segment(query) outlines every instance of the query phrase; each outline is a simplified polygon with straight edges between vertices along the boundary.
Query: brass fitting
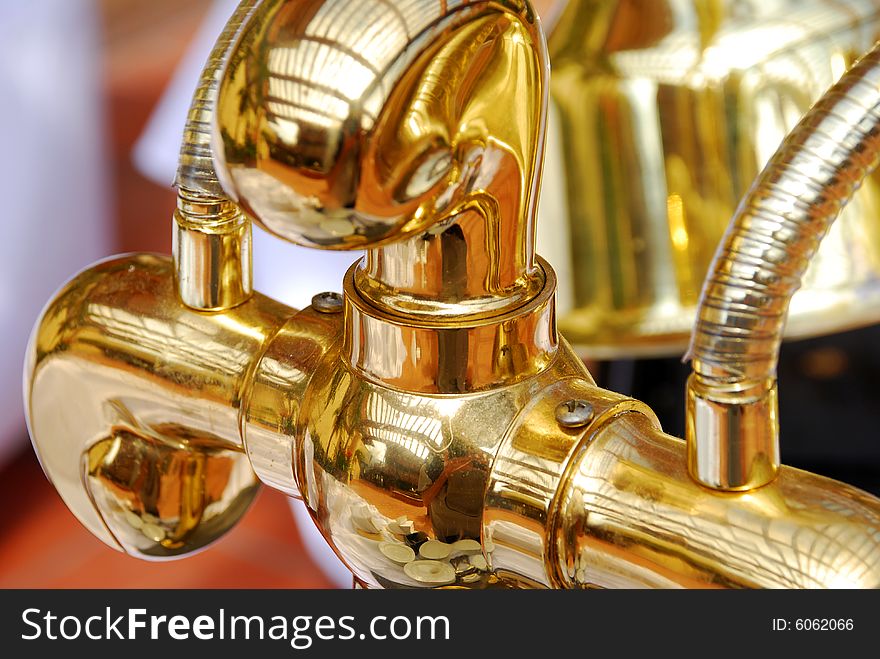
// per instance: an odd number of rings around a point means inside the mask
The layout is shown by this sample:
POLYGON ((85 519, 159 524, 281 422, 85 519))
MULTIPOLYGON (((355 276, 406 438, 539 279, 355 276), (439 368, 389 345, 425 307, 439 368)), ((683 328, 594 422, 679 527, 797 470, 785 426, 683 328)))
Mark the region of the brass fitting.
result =
POLYGON ((685 442, 663 434, 651 410, 637 401, 597 387, 585 367, 556 332, 553 269, 534 254, 532 233, 543 143, 547 64, 543 34, 529 3, 519 0, 461 2, 353 3, 340 0, 264 0, 243 25, 219 87, 214 142, 217 172, 230 196, 267 228, 290 240, 328 249, 365 248, 371 252, 345 276, 342 300, 320 295, 311 307, 297 313, 258 294, 233 307, 206 314, 179 303, 171 262, 158 256, 128 256, 94 266, 74 279, 47 308, 35 331, 26 370, 30 428, 45 470, 75 514, 106 543, 141 557, 183 555, 220 536, 243 512, 257 479, 303 500, 320 531, 361 584, 373 587, 800 587, 880 585, 880 501, 848 486, 782 466, 776 483, 751 493, 721 494, 699 486, 688 475, 685 442))
POLYGON ((880 569, 876 538, 880 524, 877 499, 844 484, 783 466, 773 484, 752 492, 719 494, 695 484, 687 473, 685 443, 662 433, 651 411, 641 403, 597 387, 564 342, 549 368, 517 383, 461 396, 408 394, 364 378, 342 356, 343 313, 327 313, 312 307, 296 312, 257 293, 247 302, 223 313, 199 314, 178 302, 170 258, 135 254, 98 263, 73 279, 47 307, 33 335, 26 368, 29 429, 44 470, 76 517, 97 537, 115 549, 150 560, 182 557, 205 547, 231 527, 245 512, 260 482, 304 499, 318 526, 361 583, 375 587, 451 585, 462 587, 877 587, 880 569), (385 554, 414 534, 411 544, 440 539, 428 551, 431 572, 407 570, 385 554), (585 401, 590 409, 575 424, 556 415, 572 401, 585 401))
POLYGON ((252 277, 251 222, 221 188, 214 167, 211 145, 211 129, 215 108, 216 94, 220 76, 243 26, 253 14, 260 0, 242 0, 218 39, 208 58, 192 100, 185 127, 174 185, 178 191, 178 205, 173 217, 173 255, 178 292, 181 302, 194 309, 204 311, 220 311, 230 309, 248 300, 253 292, 252 277))
POLYGON ((709 487, 725 490, 752 489, 773 481, 779 464, 779 430, 776 394, 776 365, 790 302, 830 225, 880 159, 880 49, 874 47, 817 102, 785 140, 740 205, 718 250, 703 289, 689 354, 695 371, 688 383, 687 405, 690 470, 696 480, 709 487))

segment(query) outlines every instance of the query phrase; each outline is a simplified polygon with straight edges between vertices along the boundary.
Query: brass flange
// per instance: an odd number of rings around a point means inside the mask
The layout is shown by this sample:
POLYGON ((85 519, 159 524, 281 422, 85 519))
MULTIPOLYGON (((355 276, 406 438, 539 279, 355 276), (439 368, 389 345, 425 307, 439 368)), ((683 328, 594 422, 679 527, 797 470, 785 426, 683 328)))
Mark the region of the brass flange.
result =
POLYGON ((374 304, 363 296, 356 285, 355 275, 360 265, 354 264, 344 278, 345 316, 343 358, 355 369, 372 381, 407 392, 426 394, 459 394, 475 392, 519 382, 544 370, 554 358, 558 344, 555 322, 555 302, 556 276, 548 263, 537 256, 537 261, 543 272, 544 286, 536 296, 518 308, 499 314, 480 317, 461 317, 453 313, 428 319, 405 316, 374 304))

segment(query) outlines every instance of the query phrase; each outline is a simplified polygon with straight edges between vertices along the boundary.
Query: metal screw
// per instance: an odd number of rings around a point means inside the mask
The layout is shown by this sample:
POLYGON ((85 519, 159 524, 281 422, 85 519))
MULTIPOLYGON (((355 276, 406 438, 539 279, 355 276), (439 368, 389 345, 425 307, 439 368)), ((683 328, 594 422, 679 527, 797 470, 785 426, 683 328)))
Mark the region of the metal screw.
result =
POLYGON ((331 292, 323 292, 313 296, 311 301, 312 307, 317 311, 321 313, 338 313, 342 311, 343 307, 343 297, 339 293, 331 292))
POLYGON ((565 428, 577 428, 586 425, 592 417, 594 412, 593 406, 587 401, 580 399, 572 399, 559 404, 555 410, 555 418, 560 425, 565 428))

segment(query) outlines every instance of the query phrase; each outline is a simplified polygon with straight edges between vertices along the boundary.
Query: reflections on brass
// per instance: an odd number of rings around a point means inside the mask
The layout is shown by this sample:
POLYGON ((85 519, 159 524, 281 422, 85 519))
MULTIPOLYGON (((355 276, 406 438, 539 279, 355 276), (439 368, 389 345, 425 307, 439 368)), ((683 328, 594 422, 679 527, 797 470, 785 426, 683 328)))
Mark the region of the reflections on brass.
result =
MULTIPOLYGON (((518 564, 500 566, 511 573, 501 582, 491 558, 493 530, 486 525, 484 497, 491 482, 499 448, 505 440, 505 431, 535 396, 558 380, 577 379, 595 388, 579 360, 564 345, 548 368, 537 375, 505 387, 455 397, 403 392, 370 380, 332 358, 318 368, 301 406, 309 412, 298 445, 296 472, 303 498, 326 538, 362 584, 373 586, 411 586, 451 585, 483 588, 532 582, 531 576, 522 572, 518 564), (446 558, 433 553, 415 558, 447 562, 459 571, 449 584, 419 582, 381 552, 381 542, 408 542, 420 547, 433 541, 453 546, 446 558), (458 552, 467 554, 467 567, 458 552)), ((556 425, 552 409, 565 398, 553 399, 549 423, 556 425)), ((571 397, 571 391, 562 388, 558 395, 571 397)))
POLYGON ((546 284, 530 301, 511 312, 473 320, 459 319, 453 312, 429 322, 418 316, 398 316, 365 300, 357 286, 357 263, 348 272, 344 280, 345 302, 345 334, 343 352, 346 361, 361 372, 362 376, 402 391, 445 394, 463 394, 511 384, 539 373, 551 363, 557 351, 558 343, 555 327, 555 276, 548 263, 537 257, 546 284))
POLYGON ((723 490, 751 489, 772 482, 779 464, 779 426, 776 393, 776 369, 784 331, 794 297, 835 219, 880 161, 880 92, 880 49, 876 45, 817 102, 790 133, 742 201, 719 248, 704 286, 688 356, 693 360, 694 371, 687 383, 686 434, 689 445, 689 466, 694 479, 708 487, 723 490))
MULTIPOLYGON (((44 469, 73 513, 103 542, 141 558, 184 556, 220 535, 241 516, 259 481, 302 499, 322 534, 362 586, 419 588, 877 586, 880 581, 880 501, 845 485, 782 466, 771 485, 737 494, 713 492, 691 480, 686 443, 663 434, 651 410, 635 400, 598 388, 568 343, 556 336, 554 269, 533 254, 533 209, 542 153, 546 59, 540 26, 527 2, 344 2, 340 0, 265 0, 245 23, 220 87, 215 140, 218 173, 246 208, 281 236, 327 248, 369 247, 373 250, 344 281, 342 313, 290 309, 259 294, 219 312, 195 311, 181 301, 171 259, 143 254, 117 257, 85 269, 55 296, 37 323, 25 364, 29 428, 44 469), (593 411, 576 425, 557 419, 557 408, 578 400, 593 411)), ((673 218, 671 239, 682 249, 693 246, 687 195, 658 196, 658 208, 673 218)), ((662 40, 671 25, 659 2, 645 31, 614 31, 615 49, 642 38, 662 40)), ((700 43, 712 43, 724 29, 723 17, 708 12, 700 43)), ((593 45, 614 3, 597 3, 593 45)))
POLYGON ((564 587, 737 588, 880 588, 880 508, 876 498, 841 483, 783 465, 773 484, 745 493, 718 494, 693 482, 686 467, 684 441, 663 434, 641 415, 630 414, 603 430, 574 459, 568 482, 562 485, 560 498, 557 573, 564 587))
POLYGON ((30 432, 44 471, 78 519, 106 544, 136 555, 154 558, 185 554, 198 549, 225 531, 246 509, 257 485, 239 435, 238 410, 249 383, 254 359, 294 310, 259 295, 225 313, 201 314, 182 305, 177 296, 173 264, 169 258, 144 254, 116 257, 94 265, 71 280, 46 307, 31 337, 25 369, 26 410, 30 432), (147 536, 135 534, 136 542, 116 514, 125 511, 156 516, 167 540, 144 545, 147 536), (164 505, 163 510, 142 507, 162 493, 166 500, 174 491, 180 505, 164 505), (122 484, 121 477, 136 465, 150 494, 137 483, 122 484), (196 472, 203 473, 200 482, 183 482, 196 472))
MULTIPOLYGON (((560 275, 569 300, 560 309, 559 329, 583 357, 602 358, 682 354, 695 320, 698 297, 717 244, 749 185, 802 114, 880 35, 880 4, 875 0, 774 0, 769 2, 637 0, 570 0, 550 39, 554 135, 562 163, 547 163, 565 178, 568 228, 542 217, 539 250, 559 255, 572 277, 560 275)), ((851 328, 880 319, 880 178, 869 177, 825 240, 790 308, 786 337, 805 337, 851 328)))
POLYGON ((310 307, 292 316, 274 336, 262 355, 253 373, 253 378, 247 398, 243 403, 242 436, 251 465, 262 482, 291 496, 300 497, 295 474, 295 442, 302 412, 302 400, 314 374, 324 359, 337 359, 342 328, 342 315, 325 313, 310 307))
POLYGON ((219 89, 215 146, 223 186, 267 229, 292 242, 328 249, 372 249, 355 280, 361 295, 393 313, 433 317, 494 315, 518 307, 542 290, 541 271, 534 262, 534 216, 543 144, 548 57, 529 3, 514 1, 500 3, 418 0, 394 10, 379 3, 321 2, 305 11, 295 3, 267 0, 244 32, 240 57, 233 58, 219 89))
POLYGON ((119 429, 110 437, 91 446, 84 456, 85 484, 109 531, 128 553, 157 558, 189 553, 208 544, 225 533, 247 509, 257 491, 257 481, 243 453, 209 437, 198 437, 189 429, 170 425, 154 429, 152 436, 142 436, 126 429, 119 429))
POLYGON ((210 145, 212 120, 215 110, 215 98, 220 76, 229 59, 243 27, 251 19, 261 0, 241 0, 215 44, 203 69, 188 112, 174 184, 178 191, 178 206, 173 216, 173 257, 175 261, 178 291, 181 301, 194 309, 205 311, 220 311, 232 308, 246 301, 253 293, 252 278, 251 223, 244 213, 223 191, 216 174, 210 145))

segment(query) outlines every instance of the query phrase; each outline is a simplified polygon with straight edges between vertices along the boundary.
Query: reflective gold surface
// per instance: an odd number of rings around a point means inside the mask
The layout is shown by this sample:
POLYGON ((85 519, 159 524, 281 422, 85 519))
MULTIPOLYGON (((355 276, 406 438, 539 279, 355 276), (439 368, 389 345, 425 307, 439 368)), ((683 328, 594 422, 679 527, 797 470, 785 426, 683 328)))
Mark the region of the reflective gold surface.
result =
POLYGON ((217 95, 217 171, 230 194, 267 229, 291 241, 317 247, 339 249, 373 248, 346 279, 347 358, 368 376, 409 392, 464 393, 514 381, 541 371, 553 357, 555 345, 553 283, 534 259, 534 220, 545 126, 547 55, 534 12, 525 2, 413 2, 394 12, 381 3, 291 3, 271 0, 260 5, 242 33, 239 56, 231 58, 217 95))
POLYGON ((251 223, 238 206, 227 197, 220 185, 215 171, 210 143, 212 123, 219 80, 232 49, 243 27, 251 17, 260 0, 242 0, 225 27, 208 58, 193 97, 183 135, 178 167, 174 183, 178 190, 178 208, 174 215, 173 250, 179 294, 182 301, 192 308, 207 311, 219 311, 231 308, 246 301, 252 293, 251 223))
POLYGON ((692 474, 697 481, 712 488, 729 491, 744 491, 761 487, 774 479, 780 464, 780 454, 778 438, 778 394, 775 381, 757 386, 750 391, 740 391, 734 386, 732 391, 703 385, 697 376, 692 375, 686 386, 686 437, 693 439, 689 443, 688 460, 692 474))
POLYGON ((197 310, 218 311, 229 309, 247 300, 252 293, 252 265, 251 224, 234 202, 214 197, 193 194, 179 187, 177 209, 174 215, 173 256, 180 300, 185 304, 197 310))
POLYGON ((469 316, 496 314, 521 306, 543 288, 542 272, 534 262, 534 215, 543 147, 547 57, 533 11, 524 1, 480 2, 417 0, 392 11, 382 2, 327 2, 304 4, 268 0, 258 8, 256 17, 244 30, 240 52, 225 73, 218 95, 216 148, 223 187, 268 230, 295 243, 330 249, 373 248, 355 279, 362 296, 398 315, 469 316))
POLYGON ((430 319, 419 316, 398 316, 365 301, 357 287, 357 263, 348 272, 344 281, 346 322, 343 356, 364 377, 407 392, 451 394, 475 392, 514 383, 543 371, 555 357, 558 342, 555 325, 555 276, 549 264, 539 258, 545 284, 543 289, 527 303, 513 311, 472 321, 463 321, 453 313, 430 319))
POLYGON ((201 548, 226 531, 246 510, 258 487, 238 433, 238 411, 254 360, 264 343, 293 311, 261 295, 225 314, 198 314, 178 302, 170 258, 136 254, 103 261, 75 277, 50 302, 33 333, 27 356, 25 394, 30 432, 42 466, 68 506, 92 533, 109 545, 136 556, 154 559, 182 555, 201 548))
POLYGON ((314 374, 324 359, 337 359, 342 330, 343 313, 321 313, 310 307, 292 316, 275 335, 261 356, 253 372, 253 382, 243 406, 242 435, 251 466, 263 482, 292 496, 301 496, 296 483, 294 438, 302 418, 302 400, 314 374))
MULTIPOLYGON (((94 534, 110 545, 144 558, 183 556, 217 537, 241 516, 259 480, 303 500, 316 524, 360 586, 415 588, 634 587, 828 587, 880 585, 880 500, 842 484, 782 466, 774 483, 747 493, 719 493, 695 483, 687 469, 687 444, 663 434, 651 410, 638 401, 598 388, 567 342, 556 337, 554 269, 533 254, 534 197, 539 183, 546 95, 543 36, 528 2, 343 2, 339 0, 267 0, 243 23, 219 91, 215 145, 223 146, 218 171, 245 208, 287 239, 330 248, 370 247, 374 250, 348 272, 339 297, 320 295, 299 313, 258 294, 221 312, 196 311, 179 298, 174 264, 165 257, 129 255, 97 264, 62 289, 37 323, 26 366, 30 431, 46 472, 70 508, 94 534)), ((744 434, 762 415, 742 415, 744 434)), ((227 198, 219 211, 238 211, 227 198)), ((694 398, 695 409, 717 409, 694 398)))
POLYGON ((207 59, 192 99, 183 133, 174 185, 185 190, 191 194, 218 199, 224 198, 225 194, 218 181, 211 146, 211 128, 215 111, 217 89, 223 72, 242 30, 254 14, 256 8, 263 0, 240 0, 239 5, 230 17, 207 59))
MULTIPOLYGON (((563 162, 547 165, 564 177, 569 225, 543 217, 539 248, 557 267, 562 292, 559 329, 581 355, 595 358, 682 354, 695 319, 698 296, 716 246, 741 197, 791 127, 835 79, 880 36, 880 4, 874 0, 775 0, 742 2, 730 0, 571 0, 551 36, 553 121, 551 129, 563 162)), ((880 241, 878 179, 871 177, 864 184, 822 246, 792 304, 785 336, 803 337, 855 327, 880 318, 880 241)))
MULTIPOLYGON (((484 496, 494 477, 493 458, 506 440, 504 431, 535 396, 563 377, 590 381, 582 365, 567 348, 562 348, 554 363, 539 375, 508 387, 454 397, 405 393, 368 380, 330 360, 313 378, 315 385, 307 394, 302 407, 310 412, 297 447, 297 472, 303 499, 326 538, 362 584, 374 587, 425 587, 433 585, 416 580, 381 551, 380 542, 407 544, 405 534, 395 532, 400 523, 411 522, 413 532, 450 545, 463 540, 475 540, 486 567, 457 574, 451 582, 442 584, 478 588, 491 586, 531 584, 534 569, 521 570, 517 560, 502 560, 504 579, 494 573, 492 529, 486 527, 484 496)), ((574 433, 560 431, 550 417, 557 443, 568 441, 574 433)), ((553 406, 566 391, 557 387, 553 406)), ((482 564, 479 560, 468 559, 469 565, 482 564)), ((543 553, 538 549, 538 564, 543 553)))
MULTIPOLYGON (((215 150, 224 187, 266 228, 291 241, 319 247, 352 249, 412 236, 464 210, 493 214, 484 223, 505 244, 510 230, 493 224, 515 222, 533 206, 543 127, 536 119, 543 108, 546 55, 537 35, 533 10, 523 1, 484 2, 416 0, 394 7, 378 1, 296 3, 266 0, 243 33, 239 53, 225 73, 218 96, 215 150), (517 84, 529 86, 530 94, 516 94, 517 84), (490 104, 504 105, 504 113, 493 111, 490 104)), ((534 267, 523 254, 534 239, 527 230, 516 247, 520 272, 500 274, 515 278, 534 267)))
POLYGON ((742 202, 719 248, 705 283, 689 353, 695 370, 688 384, 688 437, 691 474, 704 485, 729 490, 769 483, 779 462, 777 413, 775 391, 777 362, 789 305, 832 222, 880 160, 880 48, 875 46, 807 113, 780 147, 742 202), (764 475, 758 483, 750 470, 730 469, 747 455, 762 455, 771 468, 757 468, 764 475), (750 417, 757 423, 736 427, 735 418, 750 417))
POLYGON ((841 484, 784 467, 775 485, 745 495, 714 495, 692 483, 685 468, 684 443, 660 434, 649 410, 640 403, 597 388, 565 343, 551 366, 536 377, 491 391, 455 397, 406 394, 362 379, 339 359, 339 314, 295 313, 259 295, 226 314, 196 314, 176 301, 169 259, 137 255, 99 264, 71 282, 48 308, 32 346, 31 429, 44 466, 70 506, 97 536, 137 556, 153 558, 184 554, 215 538, 242 513, 255 488, 238 436, 238 417, 246 418, 247 455, 264 480, 291 493, 301 492, 327 539, 366 586, 546 587, 557 586, 829 586, 876 585, 879 529, 876 499, 841 484), (410 521, 412 531, 450 545, 446 559, 417 559, 450 565, 455 579, 439 584, 388 559, 388 544, 407 545, 400 526, 410 521), (573 398, 589 400, 595 411, 588 426, 572 430, 559 426, 553 412, 560 402, 573 398), (296 463, 284 473, 278 466, 290 454, 296 463), (823 546, 821 561, 809 552, 823 546), (757 546, 741 544, 752 536, 757 546))
MULTIPOLYGON (((488 541, 487 554, 496 573, 503 583, 511 586, 560 587, 563 583, 557 568, 560 558, 557 552, 560 542, 556 537, 566 522, 560 515, 560 503, 568 498, 563 485, 569 478, 573 457, 592 441, 597 432, 629 414, 638 413, 659 429, 659 424, 650 409, 642 403, 596 387, 587 374, 576 372, 570 375, 563 373, 531 397, 506 431, 495 457, 484 506, 484 536, 488 541), (573 428, 564 427, 557 421, 555 411, 559 405, 572 400, 585 401, 592 409, 589 423, 573 428)), ((571 349, 566 345, 560 356, 561 360, 572 359, 571 349)))
POLYGON ((573 461, 570 480, 563 485, 559 502, 558 571, 561 587, 738 588, 880 588, 880 509, 877 498, 845 484, 785 466, 772 484, 750 492, 723 494, 701 487, 691 479, 685 466, 685 443, 662 433, 641 415, 629 414, 599 433, 573 461))

